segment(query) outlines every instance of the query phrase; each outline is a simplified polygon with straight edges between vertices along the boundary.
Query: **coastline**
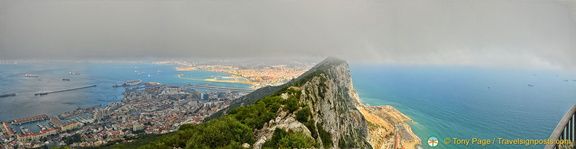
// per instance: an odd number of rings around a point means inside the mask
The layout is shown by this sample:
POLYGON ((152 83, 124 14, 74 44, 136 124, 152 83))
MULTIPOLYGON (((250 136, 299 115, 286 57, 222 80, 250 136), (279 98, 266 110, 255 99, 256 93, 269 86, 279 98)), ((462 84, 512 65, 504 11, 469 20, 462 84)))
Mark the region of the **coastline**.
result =
POLYGON ((413 120, 393 107, 388 105, 382 106, 369 106, 365 105, 360 102, 360 98, 356 98, 356 107, 362 114, 368 123, 369 133, 368 139, 370 143, 374 148, 379 149, 390 148, 394 148, 394 146, 399 145, 407 149, 415 149, 419 146, 421 141, 419 137, 412 131, 410 126, 405 121, 413 121, 413 120))

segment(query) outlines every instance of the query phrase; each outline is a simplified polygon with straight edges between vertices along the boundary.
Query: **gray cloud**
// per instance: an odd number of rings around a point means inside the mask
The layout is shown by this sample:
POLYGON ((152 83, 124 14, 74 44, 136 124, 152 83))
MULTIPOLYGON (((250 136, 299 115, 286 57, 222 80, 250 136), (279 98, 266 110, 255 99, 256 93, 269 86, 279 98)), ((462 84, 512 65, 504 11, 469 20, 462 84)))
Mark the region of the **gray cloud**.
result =
POLYGON ((0 0, 0 58, 38 57, 42 58, 91 57, 136 57, 140 56, 157 57, 314 57, 335 56, 354 61, 380 62, 398 64, 520 66, 576 68, 576 26, 573 19, 575 5, 571 2, 539 1, 388 1, 375 0, 371 1, 319 1, 269 1, 249 0, 243 1, 221 0, 212 1, 98 0, 65 1, 47 0, 0 0))

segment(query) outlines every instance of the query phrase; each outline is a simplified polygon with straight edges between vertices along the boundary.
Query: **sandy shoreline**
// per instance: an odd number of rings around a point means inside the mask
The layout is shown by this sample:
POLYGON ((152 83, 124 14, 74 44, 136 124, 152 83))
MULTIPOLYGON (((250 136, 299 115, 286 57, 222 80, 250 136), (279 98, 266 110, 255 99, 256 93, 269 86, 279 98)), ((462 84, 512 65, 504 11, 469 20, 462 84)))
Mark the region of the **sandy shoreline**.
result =
POLYGON ((367 106, 357 101, 356 106, 365 118, 367 120, 370 134, 371 135, 367 138, 373 147, 379 149, 390 148, 394 148, 395 145, 400 145, 402 147, 408 149, 413 149, 420 145, 421 140, 415 135, 408 124, 406 124, 406 121, 413 121, 413 120, 396 109, 391 106, 367 106), (396 142, 396 140, 400 140, 398 144, 396 142))

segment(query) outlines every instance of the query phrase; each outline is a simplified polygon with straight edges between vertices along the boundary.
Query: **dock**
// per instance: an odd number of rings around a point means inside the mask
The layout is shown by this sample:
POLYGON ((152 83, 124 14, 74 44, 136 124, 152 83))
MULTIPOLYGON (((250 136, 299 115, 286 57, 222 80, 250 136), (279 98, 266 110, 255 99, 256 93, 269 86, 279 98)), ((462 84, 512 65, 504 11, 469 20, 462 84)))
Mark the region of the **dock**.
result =
POLYGON ((186 86, 190 87, 206 89, 219 90, 230 91, 247 92, 251 92, 255 90, 253 89, 249 89, 235 88, 225 87, 221 87, 206 85, 187 84, 186 86))
POLYGON ((75 88, 61 90, 46 92, 42 92, 34 94, 35 96, 42 95, 47 95, 51 93, 55 93, 62 92, 71 91, 81 89, 93 87, 95 87, 98 85, 89 85, 91 86, 87 86, 75 88))

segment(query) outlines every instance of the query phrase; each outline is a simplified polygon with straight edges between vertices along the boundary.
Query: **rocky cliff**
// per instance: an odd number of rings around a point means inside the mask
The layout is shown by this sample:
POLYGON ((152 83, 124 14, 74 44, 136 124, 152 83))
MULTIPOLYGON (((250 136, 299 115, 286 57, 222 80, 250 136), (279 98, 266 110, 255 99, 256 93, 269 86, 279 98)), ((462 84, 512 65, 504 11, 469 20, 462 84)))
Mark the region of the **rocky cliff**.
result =
POLYGON ((345 61, 333 58, 328 58, 318 65, 320 73, 301 85, 302 96, 301 101, 310 105, 313 115, 313 119, 318 123, 327 131, 331 133, 331 137, 334 145, 341 147, 360 147, 364 148, 370 146, 367 142, 366 138, 368 134, 367 124, 365 119, 355 106, 358 96, 353 88, 351 76, 348 65, 345 61))
POLYGON ((358 96, 353 88, 348 64, 342 60, 334 58, 327 58, 309 71, 308 73, 296 81, 289 83, 288 88, 298 93, 291 93, 287 92, 283 93, 279 96, 286 99, 290 97, 298 98, 300 103, 306 108, 300 108, 292 113, 281 108, 277 113, 277 117, 266 124, 264 128, 257 131, 256 136, 258 140, 254 145, 255 148, 260 148, 265 142, 273 139, 273 133, 276 128, 280 128, 290 132, 301 132, 313 138, 320 148, 372 148, 367 139, 369 133, 366 121, 356 106, 358 100, 358 96), (302 120, 298 118, 298 112, 309 112, 304 110, 309 110, 310 116, 306 117, 307 120, 302 120))
POLYGON ((409 148, 416 148, 420 141, 418 137, 412 132, 410 126, 404 123, 412 120, 391 106, 368 106, 361 104, 359 96, 353 87, 352 80, 348 64, 343 60, 330 57, 320 63, 295 81, 287 84, 284 87, 299 93, 291 95, 288 91, 281 94, 282 98, 296 97, 305 108, 300 108, 292 113, 287 110, 280 109, 276 114, 276 118, 266 123, 264 128, 256 131, 255 135, 258 140, 254 145, 255 148, 259 148, 267 141, 274 141, 273 133, 276 128, 280 128, 289 132, 300 132, 313 138, 320 148, 394 148, 398 147, 409 148), (310 113, 309 120, 302 120, 298 117, 300 112, 309 112, 310 113))

